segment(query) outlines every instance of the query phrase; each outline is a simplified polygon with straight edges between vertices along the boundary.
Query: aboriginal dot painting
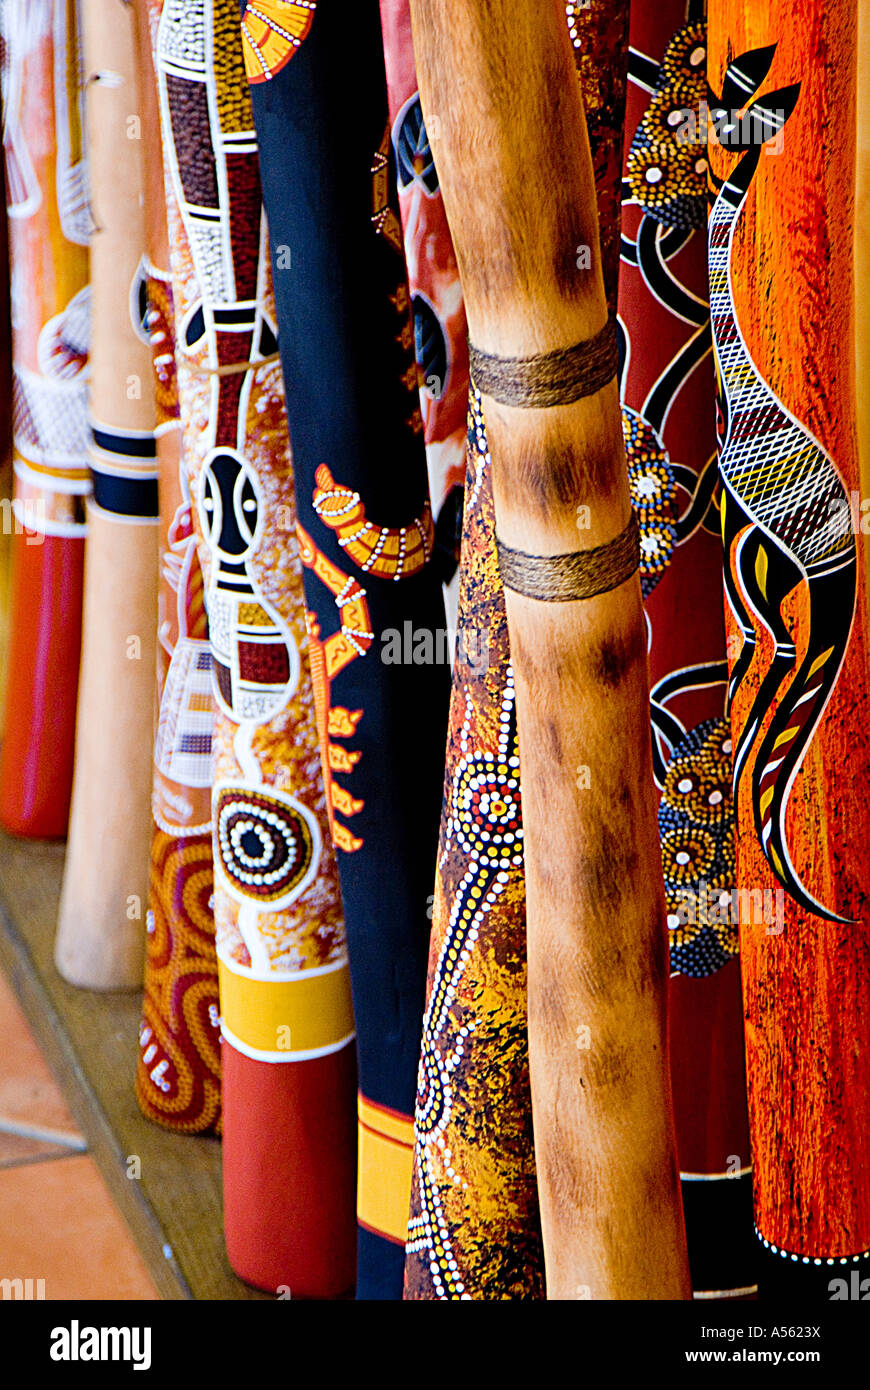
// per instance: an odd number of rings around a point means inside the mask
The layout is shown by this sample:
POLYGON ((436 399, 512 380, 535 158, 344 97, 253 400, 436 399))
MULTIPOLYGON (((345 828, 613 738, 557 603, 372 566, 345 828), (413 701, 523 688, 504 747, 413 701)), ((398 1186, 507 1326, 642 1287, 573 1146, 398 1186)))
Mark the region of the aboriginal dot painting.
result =
POLYGON ((444 604, 430 494, 415 349, 415 317, 406 276, 378 5, 362 5, 350 24, 342 7, 320 0, 307 37, 286 65, 251 85, 272 247, 280 347, 286 385, 311 659, 332 833, 337 852, 347 927, 359 1061, 357 1298, 401 1298, 411 1176, 413 1107, 419 1054, 449 687, 449 651, 444 604), (427 632, 440 661, 413 660, 416 637, 427 632), (355 91, 352 120, 340 93, 355 91), (391 659, 398 642, 409 659, 391 659))
POLYGON ((157 445, 160 468, 162 558, 158 618, 158 722, 154 753, 153 820, 145 986, 136 1092, 144 1114, 167 1127, 193 1133, 220 1128, 220 1052, 219 1005, 214 933, 210 792, 215 707, 203 579, 196 546, 186 471, 183 466, 175 363, 172 288, 168 273, 149 264, 144 281, 142 328, 153 348, 157 410, 157 445))
POLYGON ((296 1301, 491 1301, 650 1297, 799 1306, 870 1298, 870 834, 868 277, 870 273, 870 0, 536 0, 0 0, 0 74, 8 244, 9 492, 0 509, 11 559, 0 775, 0 944, 51 993, 62 1050, 78 1045, 62 1001, 109 1027, 112 990, 130 990, 131 1028, 117 1035, 117 1082, 166 1162, 166 1186, 195 1177, 219 1259, 174 1230, 160 1288, 296 1301), (607 569, 608 536, 638 536, 638 575, 583 599, 514 590, 529 571, 607 569), (53 988, 24 919, 54 885, 58 872, 53 988), (612 380, 567 379, 608 311, 612 380), (548 382, 548 407, 518 409, 488 395, 499 377, 548 382), (470 382, 469 333, 493 379, 470 382), (522 561, 503 585, 497 538, 522 561))
MULTIPOLYGON (((353 1022, 344 921, 322 774, 307 637, 293 487, 257 155, 237 7, 232 0, 167 0, 153 7, 154 52, 167 182, 171 189, 169 236, 186 494, 197 543, 209 637, 211 692, 216 706, 211 749, 211 819, 223 1072, 224 1210, 228 1255, 238 1274, 265 1289, 287 1283, 300 1296, 337 1297, 353 1288, 353 1022)), ((194 683, 207 662, 187 664, 189 716, 194 683)))
MULTIPOLYGON (((211 829, 212 738, 215 714, 203 575, 198 555, 179 406, 173 286, 169 265, 168 217, 179 220, 172 187, 166 183, 160 140, 153 141, 145 151, 146 248, 134 301, 140 331, 152 350, 160 504, 160 580, 157 629, 157 716, 152 789, 152 835, 143 1005, 135 1092, 144 1115, 165 1127, 193 1134, 220 1131, 220 1011, 214 931, 214 892, 211 829)), ((139 91, 143 122, 160 130, 149 8, 137 6, 139 91)))
POLYGON ((641 533, 641 575, 648 629, 654 774, 660 797, 658 817, 667 905, 671 971, 670 1008, 671 1059, 679 1159, 694 1289, 707 1297, 751 1291, 755 1283, 751 1221, 751 1168, 745 1103, 737 913, 731 911, 736 888, 731 731, 726 717, 727 669, 722 601, 721 490, 717 473, 713 359, 706 265, 707 166, 706 126, 700 127, 706 98, 706 29, 703 4, 632 5, 621 241, 619 315, 621 400, 630 490, 641 533))
MULTIPOLYGON (((529 1077, 526 994, 525 885, 522 851, 522 817, 513 683, 503 590, 496 560, 491 464, 480 397, 471 397, 458 625, 460 639, 453 683, 448 749, 416 1111, 414 1177, 404 1297, 411 1299, 542 1299, 545 1295, 543 1256, 538 1210, 529 1077)), ((582 93, 587 103, 608 293, 615 304, 620 145, 624 94, 617 68, 606 55, 625 51, 627 6, 607 14, 579 9, 570 13, 582 93)))

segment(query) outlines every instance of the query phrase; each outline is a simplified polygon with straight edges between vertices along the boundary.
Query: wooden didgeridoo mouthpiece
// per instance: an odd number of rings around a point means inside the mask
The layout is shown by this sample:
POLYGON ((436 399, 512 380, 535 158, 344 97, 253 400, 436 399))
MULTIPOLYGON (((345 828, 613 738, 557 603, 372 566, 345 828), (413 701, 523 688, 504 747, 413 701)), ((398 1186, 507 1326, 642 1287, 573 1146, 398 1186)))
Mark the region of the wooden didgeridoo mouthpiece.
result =
POLYGON ((536 1158, 549 1299, 679 1299, 691 1297, 675 1148, 666 1027, 667 957, 663 890, 651 766, 645 626, 634 549, 612 338, 603 294, 593 176, 585 120, 561 4, 554 0, 411 0, 421 96, 467 303, 473 380, 482 393, 492 458, 496 519, 516 687, 525 829, 530 1059, 536 1158), (606 551, 558 566, 522 558, 560 556, 606 546, 606 551), (580 599, 528 597, 527 592, 592 594, 580 599), (560 358, 540 355, 587 344, 560 358), (531 367, 498 359, 533 359, 531 367))
POLYGON ((151 821, 150 816, 154 722, 158 563, 157 498, 152 368, 149 344, 134 328, 130 292, 145 245, 141 152, 135 62, 135 14, 116 0, 85 0, 83 7, 91 195, 94 225, 90 248, 92 309, 91 389, 93 496, 88 505, 83 652, 78 704, 74 790, 55 955, 58 970, 70 983, 94 989, 137 988, 142 980, 151 821))

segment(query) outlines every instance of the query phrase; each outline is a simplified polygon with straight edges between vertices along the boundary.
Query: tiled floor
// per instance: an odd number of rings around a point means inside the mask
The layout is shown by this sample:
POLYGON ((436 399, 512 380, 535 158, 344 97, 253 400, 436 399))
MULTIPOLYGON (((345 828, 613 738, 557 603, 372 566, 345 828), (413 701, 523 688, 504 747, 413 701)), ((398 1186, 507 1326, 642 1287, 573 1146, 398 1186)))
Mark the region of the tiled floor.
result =
MULTIPOLYGON (((43 1280, 45 1300, 155 1300, 159 1296, 132 1238, 117 1209, 33 1037, 7 980, 0 974, 0 1279, 24 1279, 43 1280)), ((5 664, 9 537, 0 533, 0 707, 5 684, 1 671, 5 664)), ((9 494, 9 459, 0 469, 0 493, 9 494)), ((0 1301, 7 1287, 0 1283, 0 1301)))
MULTIPOLYGON (((0 1279, 21 1279, 44 1280, 45 1300, 154 1300, 159 1297, 147 1270, 45 1062, 6 979, 0 973, 0 1279)), ((0 1283, 0 1300, 6 1287, 0 1283)))

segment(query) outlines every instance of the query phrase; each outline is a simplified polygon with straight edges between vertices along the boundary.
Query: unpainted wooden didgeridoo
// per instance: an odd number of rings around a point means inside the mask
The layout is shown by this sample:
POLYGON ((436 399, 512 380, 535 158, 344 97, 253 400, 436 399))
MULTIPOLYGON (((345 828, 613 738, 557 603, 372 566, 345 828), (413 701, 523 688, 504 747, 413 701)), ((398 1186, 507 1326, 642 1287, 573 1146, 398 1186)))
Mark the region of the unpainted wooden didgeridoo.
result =
POLYGON ((151 352, 135 327, 131 291, 145 247, 141 141, 138 135, 135 14, 118 0, 85 0, 83 7, 88 139, 93 225, 90 249, 92 317, 90 402, 92 497, 88 503, 83 651, 77 714, 75 773, 69 837, 55 951, 57 969, 71 983, 91 989, 135 988, 141 985, 148 886, 158 564, 157 553, 157 487, 151 352))
MULTIPOLYGON (((544 602, 505 587, 516 686, 524 806, 528 925, 530 1058, 536 1156, 549 1299, 688 1299, 690 1287, 676 1165, 667 1045, 665 916, 650 764, 646 640, 637 575, 608 591, 580 601, 544 602)), ((503 358, 528 358, 594 339, 606 326, 593 177, 583 111, 561 5, 501 0, 413 0, 412 13, 420 89, 465 292, 471 343, 480 352, 503 358)), ((616 381, 591 394, 549 407, 517 408, 483 395, 492 458, 497 532, 502 545, 536 556, 562 555, 607 544, 626 531, 630 509, 616 381)))

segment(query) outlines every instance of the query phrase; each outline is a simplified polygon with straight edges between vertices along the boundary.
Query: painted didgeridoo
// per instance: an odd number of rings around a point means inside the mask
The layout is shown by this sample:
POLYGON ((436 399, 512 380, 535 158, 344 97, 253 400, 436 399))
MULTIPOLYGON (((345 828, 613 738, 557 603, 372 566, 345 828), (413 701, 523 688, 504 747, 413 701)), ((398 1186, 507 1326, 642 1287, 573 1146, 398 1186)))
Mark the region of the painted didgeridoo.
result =
POLYGON ((238 8, 233 0, 168 0, 153 7, 164 156, 174 195, 169 213, 185 460, 206 585, 214 693, 218 708, 212 805, 216 924, 222 1030, 224 1216, 228 1257, 242 1279, 274 1292, 289 1289, 292 1297, 334 1298, 351 1291, 354 1272, 354 1033, 344 921, 322 775, 293 502, 293 485, 253 118, 244 67, 238 8))
MULTIPOLYGON (((862 499, 870 496, 870 0, 858 0, 857 134, 856 204, 855 215, 855 273, 856 317, 855 324, 857 415, 859 457, 862 499)), ((870 546, 865 545, 863 557, 866 581, 870 584, 870 546)))
POLYGON ((56 0, 6 0, 0 9, 2 27, 3 139, 5 156, 11 290, 15 310, 13 329, 13 450, 15 481, 14 523, 4 739, 0 759, 0 821, 5 829, 24 836, 59 838, 66 833, 72 784, 77 683, 80 659, 85 518, 83 497, 89 492, 87 395, 89 218, 84 177, 80 53, 75 7, 56 0))
POLYGON ((455 628, 458 593, 458 567, 466 457, 468 382, 467 326, 457 264, 445 216, 432 151, 421 110, 414 62, 409 0, 379 0, 398 198, 414 324, 415 350, 420 378, 420 393, 435 532, 435 562, 442 574, 449 625, 455 628))
POLYGON ((71 983, 93 989, 138 988, 141 984, 148 880, 151 762, 153 740, 157 570, 157 481, 150 351, 137 326, 133 290, 145 242, 141 156, 133 10, 117 0, 83 0, 82 9, 90 195, 93 224, 90 245, 92 336, 90 363, 91 471, 93 493, 88 502, 83 646, 77 713, 75 777, 55 951, 57 970, 71 983))
POLYGON ((642 536, 641 580, 649 631, 654 776, 660 796, 659 821, 668 912, 670 955, 669 1025, 677 1141, 693 1291, 706 1297, 749 1295, 756 1281, 737 920, 709 923, 705 905, 735 887, 735 835, 730 770, 730 728, 725 711, 727 674, 722 596, 722 553, 717 481, 712 344, 707 286, 707 198, 706 125, 700 125, 706 96, 706 30, 702 0, 661 0, 632 7, 620 281, 621 395, 631 494, 642 536))
POLYGON ((433 530, 402 238, 389 156, 390 129, 378 0, 363 0, 350 24, 343 8, 328 2, 304 13, 311 30, 291 55, 286 39, 271 50, 253 4, 244 21, 251 82, 272 248, 318 715, 348 934, 359 1062, 358 1298, 401 1299, 412 1165, 412 1119, 418 1065, 449 691, 449 659, 441 582, 432 562, 433 530), (352 120, 334 93, 355 90, 352 120), (267 76, 257 55, 275 65, 267 76))
POLYGON ((144 1115, 163 1126, 188 1133, 218 1132, 221 1124, 219 994, 213 906, 213 867, 211 826, 212 738, 215 715, 204 583, 197 548, 187 470, 183 456, 175 350, 175 324, 169 258, 167 203, 172 201, 175 221, 180 220, 171 185, 165 181, 148 0, 137 0, 140 108, 145 132, 145 204, 148 253, 141 267, 138 298, 142 328, 153 350, 159 483, 161 555, 157 637, 158 730, 154 749, 150 894, 147 916, 144 994, 136 1078, 136 1096, 144 1115))
POLYGON ((870 1010, 870 869, 866 791, 870 757, 870 702, 868 698, 868 603, 855 431, 853 215, 855 190, 857 9, 850 3, 766 6, 763 13, 725 0, 713 0, 709 13, 709 78, 713 124, 708 146, 715 197, 709 219, 710 298, 719 388, 719 431, 737 834, 738 896, 756 1229, 759 1237, 759 1296, 845 1297, 870 1268, 870 1059, 864 1042, 870 1010))
POLYGON ((444 0, 414 0, 412 15, 423 110, 439 119, 436 158, 465 294, 470 329, 472 380, 481 394, 492 456, 496 528, 514 668, 524 804, 531 1086, 547 1291, 549 1298, 680 1298, 690 1294, 674 1140, 667 1042, 665 917, 650 768, 646 642, 615 376, 615 349, 603 289, 592 169, 583 108, 560 4, 451 4, 444 0), (582 538, 589 555, 562 567, 545 558, 577 552, 579 507, 586 508, 582 538))
MULTIPOLYGON (((415 1158, 405 1288, 407 1299, 511 1299, 544 1297, 544 1265, 539 1218, 528 1060, 525 891, 515 695, 504 595, 496 554, 490 457, 479 394, 474 394, 470 422, 456 657, 454 665, 445 783, 415 1123, 415 1158)), ((628 7, 592 8, 570 5, 565 12, 583 95, 592 108, 589 126, 602 247, 602 268, 608 308, 616 313, 628 7)))

